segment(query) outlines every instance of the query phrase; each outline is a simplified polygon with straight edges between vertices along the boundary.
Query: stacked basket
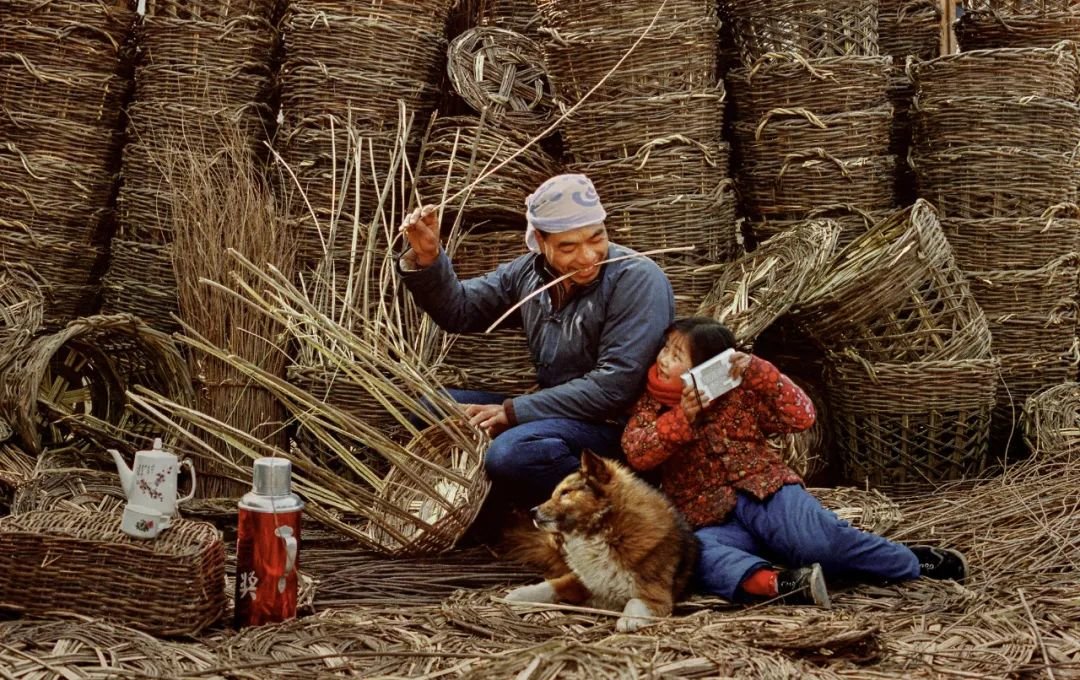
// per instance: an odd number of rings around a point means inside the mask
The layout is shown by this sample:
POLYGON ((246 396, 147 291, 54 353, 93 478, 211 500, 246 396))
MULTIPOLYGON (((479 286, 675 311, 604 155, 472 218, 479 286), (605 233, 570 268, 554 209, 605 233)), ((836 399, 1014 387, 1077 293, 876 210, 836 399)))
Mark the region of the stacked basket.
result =
POLYGON ((826 216, 839 220, 845 228, 840 240, 847 241, 896 205, 894 188, 896 159, 890 152, 892 109, 886 97, 890 58, 877 56, 877 2, 870 0, 768 2, 764 0, 725 2, 725 11, 732 23, 743 66, 728 72, 728 86, 734 98, 736 117, 733 130, 740 161, 737 179, 753 237, 759 242, 809 217, 826 216))
POLYGON ((170 216, 175 195, 169 184, 170 155, 181 153, 213 157, 223 145, 221 136, 227 122, 237 122, 250 138, 252 153, 261 146, 270 117, 271 65, 278 38, 274 24, 277 0, 247 0, 229 3, 158 0, 151 2, 136 35, 140 57, 135 70, 135 93, 127 112, 128 140, 123 153, 122 184, 118 199, 119 226, 111 245, 111 262, 103 284, 106 311, 136 313, 153 326, 167 331, 176 327, 171 315, 177 313, 177 292, 172 260, 173 227, 170 216))
POLYGON ((125 2, 12 0, 4 3, 0 25, 0 99, 4 113, 0 125, 0 254, 6 261, 27 263, 41 278, 46 299, 45 318, 51 325, 61 325, 96 304, 98 266, 111 218, 110 204, 115 187, 121 110, 129 88, 124 46, 134 20, 134 8, 125 2))
POLYGON ((537 10, 537 4, 535 0, 480 0, 477 10, 477 17, 479 25, 492 26, 507 29, 523 34, 537 36, 540 25, 540 20, 537 10))
POLYGON ((965 13, 957 23, 955 31, 962 50, 970 50, 1011 47, 1049 47, 1062 40, 1080 40, 1080 6, 1073 0, 964 0, 965 13))
POLYGON ((716 76, 718 30, 715 3, 709 0, 669 0, 662 8, 655 2, 640 0, 621 3, 617 15, 601 0, 542 0, 538 3, 544 26, 548 70, 561 109, 570 112, 561 133, 572 162, 569 170, 590 176, 608 212, 607 225, 611 240, 639 251, 694 245, 692 252, 657 255, 654 259, 666 270, 675 290, 677 311, 683 314, 694 310, 712 282, 696 271, 700 266, 729 260, 741 251, 729 170, 729 146, 722 140, 724 91, 716 76))
POLYGON ((1074 104, 1078 80, 1077 61, 1069 44, 1048 48, 1009 48, 966 52, 910 65, 917 93, 914 115, 915 134, 912 164, 918 178, 920 195, 936 204, 960 268, 967 274, 972 291, 990 323, 994 354, 1001 360, 1004 383, 995 417, 995 432, 1007 438, 1026 398, 1042 386, 1061 382, 1071 377, 1077 321, 1076 297, 1080 232, 1076 205, 1079 164, 1075 153, 1080 140, 1080 108, 1074 104))

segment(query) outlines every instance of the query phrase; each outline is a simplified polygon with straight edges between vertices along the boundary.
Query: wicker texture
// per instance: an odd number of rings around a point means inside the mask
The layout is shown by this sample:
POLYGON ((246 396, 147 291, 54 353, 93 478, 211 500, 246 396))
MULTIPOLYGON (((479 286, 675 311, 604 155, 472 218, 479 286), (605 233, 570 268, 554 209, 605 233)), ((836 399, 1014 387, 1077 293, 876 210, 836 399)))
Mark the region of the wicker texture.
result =
POLYGON ((479 0, 476 15, 480 24, 502 28, 531 36, 536 35, 541 26, 539 11, 535 0, 479 0))
POLYGON ((924 101, 916 98, 913 112, 914 142, 917 148, 940 149, 976 146, 990 139, 996 146, 1044 150, 1070 154, 1080 143, 1080 106, 1062 99, 1036 96, 1016 97, 984 96, 957 96, 946 99, 934 98, 924 101))
POLYGON ((1078 287, 1078 255, 1070 252, 1037 269, 1023 270, 966 271, 972 293, 991 323, 1020 312, 1025 315, 1049 318, 1075 310, 1078 287))
POLYGON ((1001 382, 993 415, 991 434, 994 441, 1003 445, 1010 440, 1013 445, 1024 439, 1020 430, 1023 426, 1022 415, 1028 398, 1044 389, 1065 384, 1075 379, 1076 367, 1071 358, 1062 356, 1058 353, 1042 353, 1028 350, 1019 354, 1002 354, 998 357, 1001 363, 1001 382))
POLYGON ((955 31, 960 47, 964 50, 1035 47, 1051 47, 1064 40, 1080 40, 1080 15, 1074 11, 1039 15, 1019 15, 1007 16, 991 12, 967 12, 956 24, 955 31))
POLYGON ((627 0, 620 3, 618 17, 613 17, 610 12, 611 5, 605 0, 533 0, 540 13, 545 25, 558 31, 570 29, 578 30, 609 29, 616 25, 624 27, 644 28, 656 17, 658 26, 705 16, 715 16, 716 4, 710 0, 669 0, 662 9, 653 0, 627 0))
POLYGON ((887 210, 895 206, 895 178, 896 158, 890 155, 839 158, 823 149, 818 148, 788 155, 779 167, 772 165, 742 165, 737 177, 745 211, 756 218, 797 219, 822 206, 841 204, 851 205, 865 211, 887 210))
POLYGON ((39 471, 26 483, 17 490, 12 506, 13 515, 37 511, 64 512, 114 513, 122 508, 127 499, 119 483, 119 477, 115 471, 102 471, 72 468, 62 468, 57 470, 39 471))
POLYGON ((500 28, 478 27, 465 32, 452 41, 449 48, 447 70, 454 88, 463 99, 478 112, 487 112, 487 119, 503 127, 538 134, 548 127, 554 111, 554 105, 540 45, 524 35, 500 28))
POLYGON ((965 277, 955 265, 952 254, 932 207, 921 199, 912 206, 897 212, 858 238, 838 254, 828 271, 805 290, 795 314, 808 335, 825 348, 853 348, 869 361, 897 361, 981 359, 989 356, 990 334, 985 317, 972 296, 965 277))
POLYGON ((252 16, 269 19, 275 18, 279 11, 280 0, 146 0, 146 16, 161 17, 208 22, 225 22, 237 17, 252 16))
POLYGON ((1068 11, 1077 5, 1076 0, 963 0, 961 4, 965 10, 994 12, 1003 15, 1015 14, 1020 15, 1033 15, 1068 11))
POLYGON ((38 281, 32 273, 21 267, 13 265, 0 266, 0 368, 4 365, 17 349, 24 345, 39 329, 43 322, 44 297, 38 281))
POLYGON ((528 252, 524 237, 524 230, 488 231, 474 230, 464 235, 450 253, 456 275, 463 280, 480 276, 492 272, 500 265, 528 252))
POLYGON ((454 387, 487 391, 514 396, 530 391, 537 385, 536 371, 526 337, 519 328, 498 329, 482 335, 463 335, 453 336, 442 368, 449 384, 454 387), (491 357, 498 357, 498 361, 494 364, 491 357))
POLYGON ((811 383, 801 377, 788 375, 790 379, 804 391, 814 405, 816 417, 810 428, 799 432, 773 436, 769 440, 769 446, 779 451, 786 464, 804 479, 810 478, 822 472, 828 465, 832 448, 831 415, 824 393, 824 386, 811 383))
POLYGON ((858 237, 892 214, 893 210, 869 212, 849 205, 833 205, 816 208, 806 213, 804 218, 787 220, 783 219, 768 219, 751 222, 748 227, 750 234, 758 244, 774 236, 788 231, 813 220, 827 220, 836 224, 840 229, 837 244, 838 248, 846 246, 858 237))
POLYGON ((102 282, 103 296, 103 311, 108 314, 125 312, 134 314, 147 324, 164 332, 179 330, 179 325, 173 315, 179 314, 177 289, 172 256, 172 244, 162 245, 114 238, 110 244, 111 265, 102 282))
POLYGON ((759 120, 774 109, 804 108, 819 115, 874 108, 886 103, 886 91, 889 82, 888 71, 892 63, 892 57, 869 57, 847 56, 808 60, 790 55, 772 55, 758 63, 734 69, 727 74, 726 83, 734 99, 739 118, 745 121, 759 120))
POLYGON ((990 419, 998 377, 998 364, 994 359, 975 359, 959 361, 921 361, 910 363, 871 363, 855 357, 836 357, 829 363, 827 376, 836 445, 846 473, 854 481, 885 489, 895 486, 931 487, 940 482, 977 475, 986 467, 990 419))
POLYGON ((770 54, 788 52, 807 58, 818 58, 849 55, 874 56, 878 55, 878 3, 873 0, 756 0, 726 0, 723 4, 726 17, 733 23, 735 40, 744 63, 750 64, 770 54))
POLYGON ((1063 455, 1074 455, 1080 451, 1080 383, 1070 382, 1048 388, 1030 396, 1023 405, 1022 417, 1024 438, 1033 454, 1040 458, 1051 458, 1063 455))
POLYGON ((986 271, 997 269, 1037 269, 1065 253, 1080 251, 1080 213, 1075 206, 1069 206, 1040 217, 976 219, 950 219, 942 221, 942 228, 952 247, 957 265, 963 270, 986 271))
POLYGON ((706 195, 716 192, 728 176, 730 147, 726 144, 706 146, 681 135, 673 135, 668 137, 655 139, 645 144, 626 157, 587 163, 569 164, 568 171, 587 175, 594 182, 599 196, 606 203, 624 203, 631 200, 658 199, 685 194, 694 195, 706 195))
POLYGON ((916 86, 918 96, 924 101, 939 98, 995 96, 993 97, 1052 97, 1072 100, 1075 96, 1078 83, 1078 64, 1077 57, 1070 45, 1061 44, 1051 47, 1021 47, 1006 49, 985 49, 961 52, 922 62, 913 60, 907 68, 916 86))
POLYGON ((885 105, 870 109, 819 115, 805 108, 773 110, 758 120, 739 120, 733 124, 734 137, 744 163, 757 167, 783 167, 788 158, 819 148, 837 157, 850 158, 884 155, 888 153, 893 113, 891 106, 885 105))
POLYGON ((216 529, 208 523, 173 520, 173 525, 153 541, 134 540, 121 532, 119 514, 77 512, 41 511, 0 519, 0 607, 36 615, 64 611, 95 617, 107 617, 156 635, 194 635, 217 621, 225 609, 224 546, 216 529))
POLYGON ((940 6, 936 0, 880 0, 878 13, 879 49, 881 54, 900 56, 912 55, 925 59, 936 57, 940 52, 941 25, 940 6))

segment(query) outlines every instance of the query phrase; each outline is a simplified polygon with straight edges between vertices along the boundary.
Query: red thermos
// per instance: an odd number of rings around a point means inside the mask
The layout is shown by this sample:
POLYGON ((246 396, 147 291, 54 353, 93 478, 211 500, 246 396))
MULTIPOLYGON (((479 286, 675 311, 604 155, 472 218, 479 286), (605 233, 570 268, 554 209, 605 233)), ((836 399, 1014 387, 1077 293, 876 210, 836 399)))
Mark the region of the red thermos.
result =
POLYGON ((291 493, 291 462, 281 458, 259 458, 254 463, 252 491, 244 495, 239 504, 235 609, 235 624, 238 628, 282 621, 295 617, 297 607, 299 551, 301 515, 304 503, 296 494, 291 493))

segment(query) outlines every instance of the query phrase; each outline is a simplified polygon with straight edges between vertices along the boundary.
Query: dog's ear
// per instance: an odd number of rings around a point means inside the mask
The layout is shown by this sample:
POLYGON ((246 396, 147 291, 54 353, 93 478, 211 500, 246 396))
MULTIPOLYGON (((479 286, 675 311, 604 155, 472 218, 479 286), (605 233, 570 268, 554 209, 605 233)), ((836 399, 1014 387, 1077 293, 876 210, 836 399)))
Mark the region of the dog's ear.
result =
POLYGON ((604 485, 611 481, 612 474, 611 470, 606 461, 594 453, 586 449, 583 451, 581 461, 581 473, 588 483, 599 485, 604 485))

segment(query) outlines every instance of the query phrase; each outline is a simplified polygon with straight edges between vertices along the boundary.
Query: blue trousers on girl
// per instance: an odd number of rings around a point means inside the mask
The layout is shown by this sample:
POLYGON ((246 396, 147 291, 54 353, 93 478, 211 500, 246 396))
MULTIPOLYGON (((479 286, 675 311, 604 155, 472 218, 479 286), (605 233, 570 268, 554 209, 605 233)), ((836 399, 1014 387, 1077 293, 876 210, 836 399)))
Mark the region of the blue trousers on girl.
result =
POLYGON ((763 501, 739 491, 736 507, 725 523, 702 528, 696 532, 701 544, 701 554, 696 576, 699 590, 720 596, 733 602, 747 599, 738 586, 758 568, 781 564, 792 569, 819 562, 827 581, 834 578, 861 581, 901 581, 917 578, 920 572, 917 558, 906 546, 853 527, 822 506, 820 502, 800 485, 788 484, 763 501))

